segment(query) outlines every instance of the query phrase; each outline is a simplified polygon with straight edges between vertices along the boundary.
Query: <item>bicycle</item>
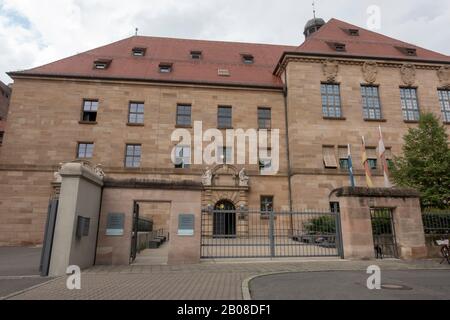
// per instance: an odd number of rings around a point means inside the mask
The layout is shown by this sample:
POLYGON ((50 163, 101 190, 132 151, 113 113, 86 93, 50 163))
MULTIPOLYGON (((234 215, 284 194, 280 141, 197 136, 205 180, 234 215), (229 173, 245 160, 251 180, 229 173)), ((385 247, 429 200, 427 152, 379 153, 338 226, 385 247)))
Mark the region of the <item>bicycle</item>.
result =
POLYGON ((441 264, 445 261, 447 261, 449 265, 450 263, 450 253, 449 240, 448 239, 444 240, 438 240, 436 241, 437 245, 441 246, 441 248, 440 252, 442 256, 443 260, 439 263, 441 264))

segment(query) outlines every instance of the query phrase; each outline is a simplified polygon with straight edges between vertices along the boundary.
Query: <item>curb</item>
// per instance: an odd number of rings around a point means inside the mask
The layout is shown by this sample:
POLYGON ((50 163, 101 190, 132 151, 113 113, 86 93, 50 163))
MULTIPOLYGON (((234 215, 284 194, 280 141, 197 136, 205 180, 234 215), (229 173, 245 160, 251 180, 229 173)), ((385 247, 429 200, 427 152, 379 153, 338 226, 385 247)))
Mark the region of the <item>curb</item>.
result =
POLYGON ((58 277, 50 279, 49 280, 34 286, 20 290, 20 291, 15 292, 3 297, 0 297, 0 301, 8 300, 9 299, 27 292, 43 286, 49 284, 58 280, 64 277, 65 276, 61 276, 59 277, 58 277))
POLYGON ((243 280, 241 287, 243 300, 248 301, 252 300, 250 289, 249 285, 251 281, 257 278, 262 277, 273 275, 284 274, 293 273, 297 273, 293 271, 280 271, 278 272, 273 272, 260 274, 253 276, 251 276, 243 280))

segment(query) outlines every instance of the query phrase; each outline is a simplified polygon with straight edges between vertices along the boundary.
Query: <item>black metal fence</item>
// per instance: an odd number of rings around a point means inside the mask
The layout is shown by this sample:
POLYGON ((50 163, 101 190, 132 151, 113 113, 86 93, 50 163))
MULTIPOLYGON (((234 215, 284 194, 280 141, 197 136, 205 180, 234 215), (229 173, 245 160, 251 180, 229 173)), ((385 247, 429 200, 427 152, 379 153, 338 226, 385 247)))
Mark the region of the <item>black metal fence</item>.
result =
POLYGON ((386 208, 379 208, 370 210, 375 254, 377 258, 398 258, 398 250, 396 241, 395 228, 392 209, 386 208))
POLYGON ((221 210, 203 209, 201 220, 201 258, 248 258, 271 257, 322 257, 326 256, 333 257, 342 255, 340 232, 340 222, 339 213, 324 211, 314 211, 270 212, 258 210, 221 210))
POLYGON ((450 210, 427 209, 423 211, 422 217, 427 245, 432 246, 436 245, 436 240, 449 239, 450 233, 450 210))

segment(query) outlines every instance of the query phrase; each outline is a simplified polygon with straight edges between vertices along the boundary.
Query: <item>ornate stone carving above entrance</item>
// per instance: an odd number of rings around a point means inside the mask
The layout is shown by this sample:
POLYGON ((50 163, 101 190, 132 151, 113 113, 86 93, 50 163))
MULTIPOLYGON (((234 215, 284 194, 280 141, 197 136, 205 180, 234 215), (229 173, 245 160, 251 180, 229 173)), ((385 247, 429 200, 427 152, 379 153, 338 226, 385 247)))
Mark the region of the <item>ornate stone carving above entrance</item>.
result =
POLYGON ((410 86, 414 84, 416 79, 416 70, 414 65, 412 64, 404 64, 401 68, 400 73, 401 71, 401 78, 405 85, 410 86))
POLYGON ((438 77, 440 82, 442 86, 447 88, 450 87, 450 66, 442 66, 437 72, 438 77))
POLYGON ((246 174, 244 168, 239 171, 236 167, 229 165, 220 165, 212 169, 208 167, 202 177, 202 181, 204 190, 202 196, 202 207, 212 207, 218 202, 226 200, 232 203, 237 208, 248 206, 249 177, 246 174))
POLYGON ((365 62, 362 68, 363 75, 366 82, 372 84, 376 81, 378 73, 378 66, 376 62, 367 61, 369 62, 365 62))
POLYGON ((339 69, 339 65, 337 61, 332 59, 327 59, 323 64, 323 72, 327 82, 332 82, 336 81, 339 69))

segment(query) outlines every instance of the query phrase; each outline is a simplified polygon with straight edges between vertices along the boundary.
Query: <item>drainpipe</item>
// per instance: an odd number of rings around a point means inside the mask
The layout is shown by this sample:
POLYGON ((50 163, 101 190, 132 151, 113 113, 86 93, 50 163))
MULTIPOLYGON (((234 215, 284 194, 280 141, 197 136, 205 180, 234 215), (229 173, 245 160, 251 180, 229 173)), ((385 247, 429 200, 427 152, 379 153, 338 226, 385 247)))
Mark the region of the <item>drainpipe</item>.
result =
POLYGON ((284 77, 285 81, 284 82, 283 96, 284 96, 285 115, 286 135, 286 150, 287 154, 288 176, 288 193, 289 209, 292 213, 293 210, 292 199, 292 188, 291 179, 292 173, 291 164, 290 153, 289 136, 288 115, 288 99, 287 101, 288 95, 287 75, 287 71, 285 68, 284 77))
POLYGON ((94 261, 94 266, 96 265, 97 251, 98 245, 99 233, 101 214, 103 202, 103 196, 104 186, 102 186, 101 189, 101 194, 99 210, 98 216, 97 231, 95 248, 94 261))

